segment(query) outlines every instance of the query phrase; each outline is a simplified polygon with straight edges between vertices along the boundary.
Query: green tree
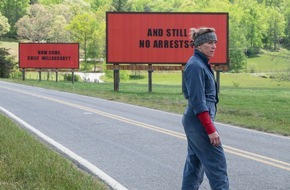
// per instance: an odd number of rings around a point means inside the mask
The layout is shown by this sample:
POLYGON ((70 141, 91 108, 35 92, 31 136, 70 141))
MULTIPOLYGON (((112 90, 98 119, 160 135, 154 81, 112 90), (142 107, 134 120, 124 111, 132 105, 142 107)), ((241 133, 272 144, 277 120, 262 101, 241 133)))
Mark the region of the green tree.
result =
MULTIPOLYGON (((228 12, 229 14, 229 40, 228 38, 229 46, 229 60, 230 70, 233 72, 240 72, 246 68, 246 57, 245 53, 247 48, 247 42, 246 38, 247 32, 245 27, 243 26, 244 10, 241 6, 236 3, 232 4, 226 0, 217 2, 213 0, 208 0, 210 1, 204 1, 205 4, 202 5, 203 9, 202 10, 206 12, 228 12), (218 6, 216 6, 216 3, 218 3, 218 6)), ((201 7, 197 8, 201 10, 201 7)))
POLYGON ((283 5, 283 1, 285 0, 256 0, 259 2, 257 3, 264 4, 265 6, 274 7, 281 8, 283 5))
POLYGON ((0 48, 0 78, 9 78, 10 76, 10 74, 13 70, 15 64, 13 63, 13 59, 8 52, 8 49, 2 48, 0 48))
POLYGON ((105 13, 108 6, 108 5, 100 7, 99 7, 98 11, 95 13, 96 17, 95 16, 96 22, 96 28, 92 36, 92 40, 89 41, 88 48, 88 57, 93 58, 104 58, 105 56, 105 52, 106 28, 106 22, 105 13))
POLYGON ((131 10, 137 12, 151 12, 152 9, 151 8, 149 4, 153 1, 151 0, 140 0, 138 1, 137 1, 131 4, 131 10))
POLYGON ((283 14, 285 21, 285 28, 284 32, 285 36, 283 39, 283 44, 286 48, 290 48, 290 32, 289 34, 290 28, 290 0, 286 0, 284 1, 283 10, 283 14))
POLYGON ((38 2, 38 0, 30 0, 30 4, 29 2, 30 5, 37 4, 38 2))
POLYGON ((107 1, 109 0, 91 0, 91 3, 90 3, 93 10, 97 11, 98 9, 108 4, 111 4, 112 3, 111 0, 107 1))
POLYGON ((91 7, 90 3, 87 2, 83 0, 64 0, 62 4, 68 7, 69 7, 69 12, 74 16, 81 14, 83 14, 87 12, 91 11, 91 7))
POLYGON ((47 41, 49 40, 49 34, 51 31, 51 24, 53 20, 53 16, 52 15, 45 6, 38 4, 34 4, 29 7, 28 14, 21 18, 16 24, 17 30, 17 34, 22 37, 30 40, 34 42, 38 42, 47 41))
POLYGON ((38 0, 38 4, 39 3, 43 5, 45 5, 58 4, 63 3, 64 0, 38 0))
POLYGON ((118 12, 122 12, 131 11, 132 4, 133 3, 127 0, 113 0, 111 5, 113 10, 114 11, 118 12))
POLYGON ((66 20, 62 15, 57 15, 52 22, 51 30, 48 35, 49 35, 49 41, 52 42, 69 42, 70 40, 70 32, 65 29, 66 25, 67 25, 66 20))
POLYGON ((29 5, 30 1, 31 0, 1 0, 0 3, 0 11, 4 17, 5 16, 8 20, 9 25, 10 23, 11 28, 7 35, 14 37, 16 36, 16 29, 14 26, 17 21, 26 14, 26 10, 29 5))
POLYGON ((91 13, 83 13, 85 14, 77 15, 75 16, 67 27, 67 28, 70 32, 73 40, 80 43, 80 47, 83 51, 84 53, 84 57, 85 61, 87 60, 88 56, 87 52, 88 50, 88 46, 90 42, 93 38, 94 33, 97 27, 97 23, 95 14, 91 13))
POLYGON ((198 7, 196 2, 194 1, 183 0, 179 1, 182 3, 179 6, 175 7, 174 11, 180 11, 189 12, 198 11, 198 7))
MULTIPOLYGON (((71 7, 74 7, 74 4, 70 4, 69 6, 64 3, 60 3, 62 4, 55 4, 49 5, 48 10, 49 8, 49 11, 55 16, 54 20, 55 19, 57 18, 55 17, 61 16, 66 20, 66 24, 67 22, 68 24, 75 15, 71 10, 71 7)), ((80 9, 82 9, 81 6, 80 9)))
POLYGON ((284 36, 284 34, 286 23, 283 16, 278 9, 279 8, 273 7, 269 7, 267 12, 269 17, 267 20, 268 20, 268 27, 269 25, 267 36, 265 39, 266 46, 271 49, 274 50, 278 50, 278 45, 279 45, 281 40, 284 36))
POLYGON ((263 40, 263 39, 267 34, 267 27, 268 29, 267 18, 265 13, 266 9, 264 5, 259 4, 255 1, 249 0, 238 0, 237 5, 241 7, 243 11, 242 17, 241 20, 241 27, 245 28, 244 32, 246 33, 247 47, 247 54, 250 56, 259 53, 260 49, 264 47, 263 40))
POLYGON ((1 36, 7 33, 8 31, 9 33, 10 27, 10 26, 8 22, 8 20, 4 15, 3 17, 0 11, 0 36, 1 36))

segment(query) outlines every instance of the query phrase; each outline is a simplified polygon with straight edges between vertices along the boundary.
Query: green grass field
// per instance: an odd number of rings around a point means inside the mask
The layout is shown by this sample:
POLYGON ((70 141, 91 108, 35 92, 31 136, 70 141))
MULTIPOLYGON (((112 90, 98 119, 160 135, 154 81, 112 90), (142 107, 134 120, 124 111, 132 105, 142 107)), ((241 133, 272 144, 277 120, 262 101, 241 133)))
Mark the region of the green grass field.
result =
POLYGON ((277 52, 272 52, 262 51, 262 54, 259 56, 247 59, 247 70, 250 72, 275 72, 279 72, 283 71, 290 70, 290 64, 289 60, 290 56, 290 52, 288 50, 282 49, 281 51, 277 52))

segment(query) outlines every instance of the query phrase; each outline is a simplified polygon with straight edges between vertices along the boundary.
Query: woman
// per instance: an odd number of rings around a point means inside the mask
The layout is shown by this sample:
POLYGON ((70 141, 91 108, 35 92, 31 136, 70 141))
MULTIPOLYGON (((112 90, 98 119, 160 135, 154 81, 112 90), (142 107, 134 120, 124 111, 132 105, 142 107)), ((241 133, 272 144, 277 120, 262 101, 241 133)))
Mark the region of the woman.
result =
POLYGON ((188 153, 184 168, 182 186, 182 190, 197 190, 202 182, 205 173, 209 181, 212 190, 229 190, 229 184, 227 174, 227 169, 226 160, 218 132, 215 127, 213 122, 216 114, 216 104, 218 103, 217 88, 213 72, 208 61, 214 54, 216 48, 217 38, 214 28, 190 28, 190 35, 192 42, 195 47, 194 55, 189 59, 185 67, 184 73, 183 92, 185 97, 188 101, 182 120, 188 143, 188 153))

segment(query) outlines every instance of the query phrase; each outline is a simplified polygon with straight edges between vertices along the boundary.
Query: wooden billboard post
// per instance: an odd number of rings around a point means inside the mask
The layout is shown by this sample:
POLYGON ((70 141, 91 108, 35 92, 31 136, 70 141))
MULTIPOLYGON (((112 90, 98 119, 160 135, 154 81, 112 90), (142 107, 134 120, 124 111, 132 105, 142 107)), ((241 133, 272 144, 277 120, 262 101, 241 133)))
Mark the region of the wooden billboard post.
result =
POLYGON ((217 88, 217 92, 219 95, 220 91, 220 73, 223 72, 228 71, 229 67, 228 69, 228 65, 217 65, 212 68, 216 71, 216 76, 217 88))
POLYGON ((149 64, 148 67, 148 92, 152 92, 152 75, 153 71, 152 64, 149 64))
POLYGON ((24 82, 25 78, 25 68, 23 68, 22 71, 22 79, 24 82))
POLYGON ((41 69, 38 70, 39 76, 39 81, 41 81, 41 69))
POLYGON ((55 70, 56 74, 56 82, 58 82, 58 69, 55 70))
POLYGON ((114 73, 114 77, 113 75, 114 79, 114 91, 119 91, 120 76, 120 72, 119 65, 118 64, 114 64, 114 71, 113 69, 114 73))

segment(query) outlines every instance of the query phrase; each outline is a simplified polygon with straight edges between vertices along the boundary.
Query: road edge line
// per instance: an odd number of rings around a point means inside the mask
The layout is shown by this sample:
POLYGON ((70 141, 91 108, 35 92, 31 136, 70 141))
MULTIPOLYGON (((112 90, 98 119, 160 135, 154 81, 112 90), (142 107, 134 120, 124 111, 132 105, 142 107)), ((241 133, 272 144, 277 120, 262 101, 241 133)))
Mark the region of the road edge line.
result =
POLYGON ((118 182, 100 169, 85 159, 81 157, 62 145, 52 139, 39 131, 15 115, 4 108, 0 106, 0 111, 23 127, 25 128, 34 134, 42 140, 55 148, 60 152, 64 154, 67 158, 76 163, 84 168, 85 168, 90 172, 95 175, 101 180, 108 185, 114 190, 129 190, 123 186, 118 182))

